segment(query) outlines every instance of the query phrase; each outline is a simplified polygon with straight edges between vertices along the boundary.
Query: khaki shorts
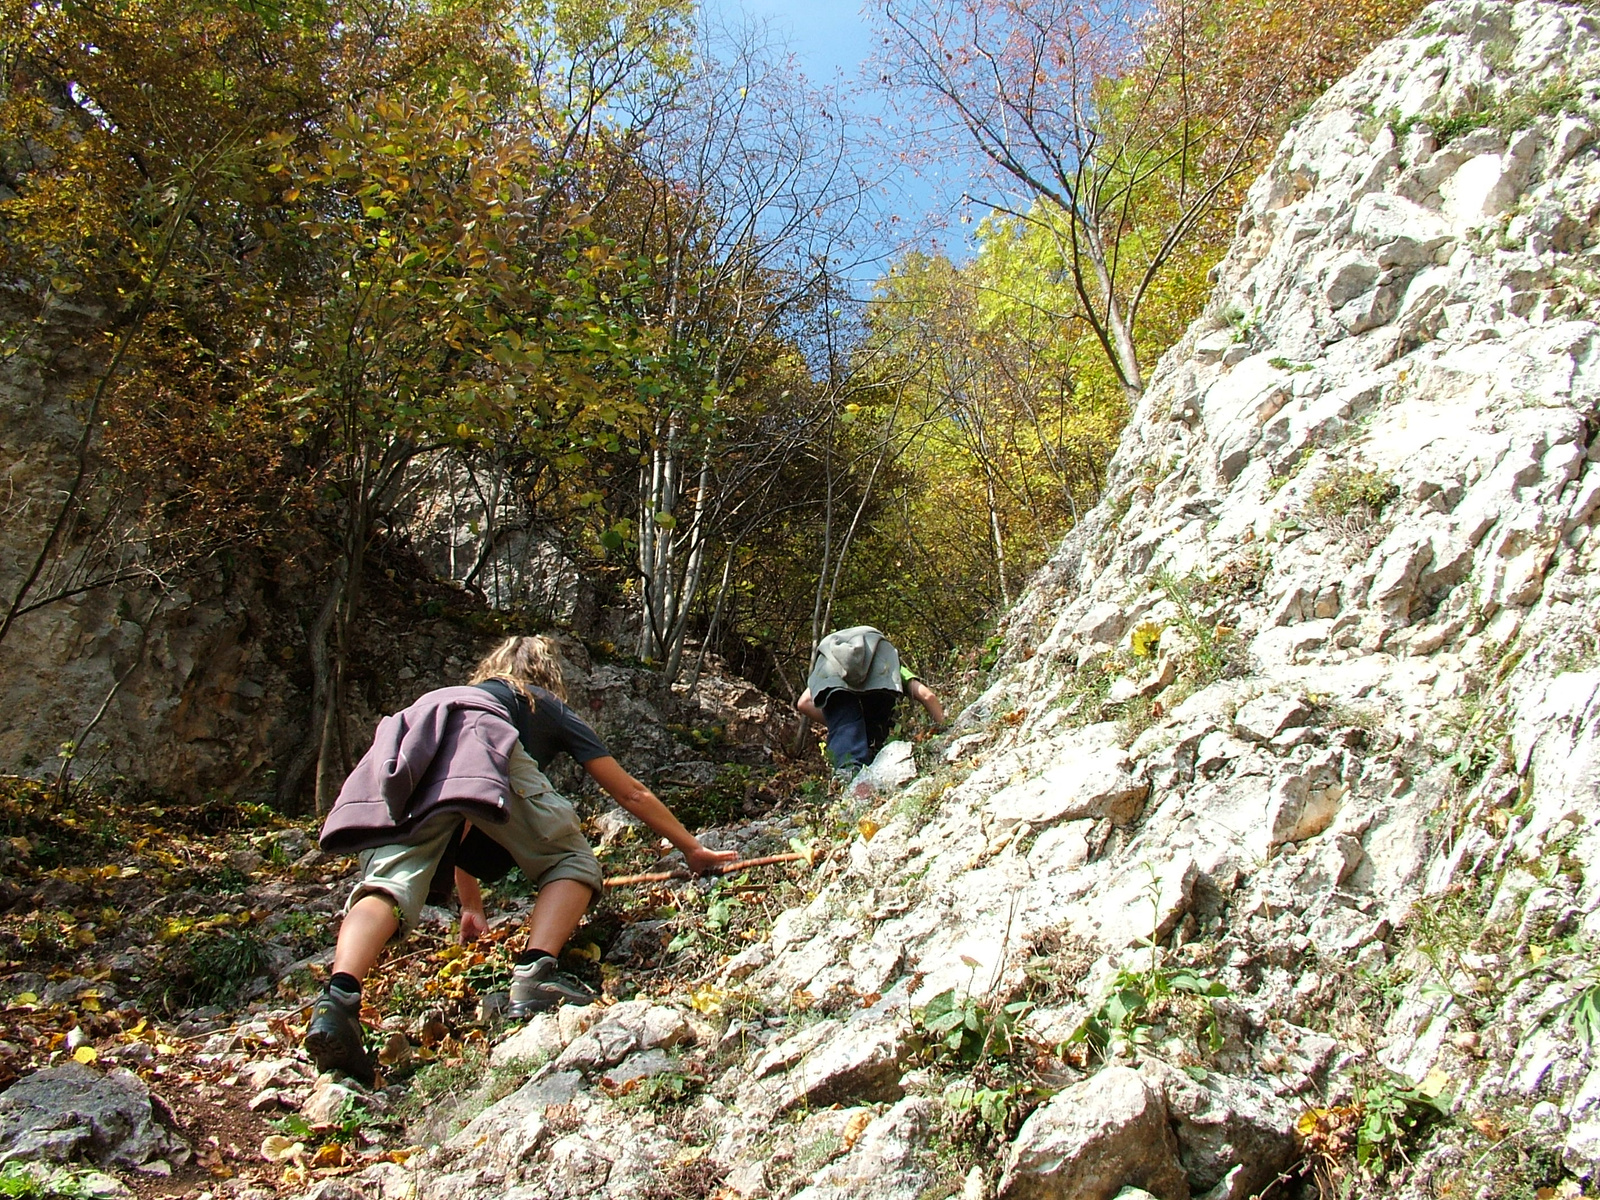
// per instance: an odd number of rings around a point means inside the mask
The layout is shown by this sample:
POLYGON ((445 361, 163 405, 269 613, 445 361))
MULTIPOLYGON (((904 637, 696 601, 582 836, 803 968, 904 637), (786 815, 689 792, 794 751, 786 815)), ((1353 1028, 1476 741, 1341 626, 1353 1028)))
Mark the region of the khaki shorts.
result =
MULTIPOLYGON (((556 880, 573 880, 586 884, 597 897, 604 886, 601 869, 581 830, 576 813, 568 801, 559 795, 520 744, 513 748, 510 759, 511 794, 505 823, 474 823, 482 832, 507 850, 528 880, 540 889, 556 880)), ((362 878, 351 893, 345 911, 367 894, 381 894, 393 901, 400 924, 396 937, 413 927, 426 899, 432 877, 450 839, 463 817, 456 813, 443 813, 419 826, 408 843, 381 846, 360 853, 362 878)))

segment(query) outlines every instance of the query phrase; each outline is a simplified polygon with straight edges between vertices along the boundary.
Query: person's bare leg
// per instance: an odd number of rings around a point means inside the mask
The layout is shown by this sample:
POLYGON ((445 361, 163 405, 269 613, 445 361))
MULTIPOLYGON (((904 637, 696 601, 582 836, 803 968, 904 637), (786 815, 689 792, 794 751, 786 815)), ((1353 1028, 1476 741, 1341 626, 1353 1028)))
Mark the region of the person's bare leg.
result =
POLYGON ((592 892, 589 886, 576 880, 565 879, 552 881, 540 890, 526 926, 527 948, 557 957, 582 918, 591 900, 592 892))
POLYGON ((399 924, 393 901, 382 895, 369 893, 361 898, 350 908, 340 927, 333 964, 333 973, 347 973, 359 981, 368 973, 384 947, 397 930, 399 924))

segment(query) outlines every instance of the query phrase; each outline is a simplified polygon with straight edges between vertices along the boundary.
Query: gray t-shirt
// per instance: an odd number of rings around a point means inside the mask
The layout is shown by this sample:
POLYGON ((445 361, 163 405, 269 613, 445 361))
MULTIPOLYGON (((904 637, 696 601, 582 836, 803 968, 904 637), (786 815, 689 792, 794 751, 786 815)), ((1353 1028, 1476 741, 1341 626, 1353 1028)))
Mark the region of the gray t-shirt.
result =
POLYGON ((475 686, 489 693, 507 708, 510 720, 517 727, 523 747, 542 770, 546 770, 557 754, 564 751, 581 765, 598 758, 611 756, 609 749, 588 724, 574 711, 553 694, 543 688, 529 687, 535 699, 531 707, 524 697, 503 680, 491 679, 475 686))

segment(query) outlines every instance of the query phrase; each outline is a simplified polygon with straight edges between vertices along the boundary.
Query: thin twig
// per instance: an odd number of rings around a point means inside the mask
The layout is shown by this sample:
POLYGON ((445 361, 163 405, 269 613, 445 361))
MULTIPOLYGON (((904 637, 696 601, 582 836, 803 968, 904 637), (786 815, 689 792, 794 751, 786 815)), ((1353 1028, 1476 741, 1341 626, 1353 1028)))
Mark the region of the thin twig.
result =
MULTIPOLYGON (((608 888, 674 880, 695 878, 695 874, 684 867, 673 870, 612 877, 604 880, 604 886, 608 888)), ((801 853, 787 853, 738 861, 721 868, 716 874, 724 875, 738 870, 786 862, 808 861, 812 856, 801 853)))

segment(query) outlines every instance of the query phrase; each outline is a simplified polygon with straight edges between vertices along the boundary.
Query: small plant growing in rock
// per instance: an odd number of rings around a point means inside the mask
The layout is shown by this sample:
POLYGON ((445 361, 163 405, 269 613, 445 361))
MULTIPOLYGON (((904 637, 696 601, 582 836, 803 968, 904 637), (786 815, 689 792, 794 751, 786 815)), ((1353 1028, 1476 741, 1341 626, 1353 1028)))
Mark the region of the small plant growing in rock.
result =
POLYGON ((1449 1105, 1441 1100, 1439 1091, 1425 1085, 1411 1086, 1397 1075, 1374 1082, 1358 1090, 1355 1104, 1362 1117, 1356 1132, 1355 1152, 1358 1165, 1371 1170, 1386 1164, 1401 1146, 1431 1124, 1449 1117, 1449 1105))
POLYGON ((705 1081, 698 1076, 678 1071, 670 1071, 629 1082, 622 1086, 613 1097, 613 1102, 621 1109, 641 1109, 657 1112, 685 1104, 701 1091, 705 1081))
POLYGON ((1540 118, 1582 113, 1583 89, 1578 83, 1562 76, 1540 86, 1515 91, 1501 101, 1483 97, 1469 103, 1446 116, 1429 122, 1440 146, 1478 128, 1491 128, 1505 136, 1529 127, 1540 118))
POLYGON ((1200 1025, 1206 1039, 1206 1048, 1214 1052, 1222 1047, 1222 1034, 1211 1000, 1230 994, 1222 982, 1209 979, 1192 969, 1154 966, 1142 971, 1123 969, 1116 976, 1103 1000, 1068 1037, 1068 1045, 1084 1044, 1105 1058, 1115 1053, 1118 1048, 1136 1049, 1150 1042, 1149 1027, 1174 998, 1187 997, 1197 1002, 1200 1025))
POLYGON ((40 1164, 28 1164, 13 1160, 0 1167, 0 1196, 22 1200, 91 1200, 99 1194, 72 1171, 67 1169, 51 1169, 40 1164))
POLYGON ((931 1057, 970 1065, 982 1061, 991 1051, 1003 1055, 1011 1053, 1016 1027, 1033 1005, 1026 1000, 1000 1004, 990 1003, 969 994, 959 997, 955 989, 948 989, 932 998, 913 1019, 925 1040, 931 1057))
POLYGON ((968 1083, 958 1083, 945 1091, 944 1100, 956 1112, 973 1111, 991 1129, 1003 1136, 1007 1133, 1019 1099, 1018 1089, 1013 1086, 994 1088, 968 1083))
POLYGON ((1158 652, 1163 629, 1160 624, 1153 622, 1145 622, 1134 629, 1130 637, 1130 651, 1135 658, 1141 659, 1150 657, 1158 652))
POLYGON ((1189 580, 1181 579, 1164 570, 1156 573, 1153 580, 1178 610, 1178 625, 1194 644, 1194 671, 1200 684, 1209 684, 1229 674, 1235 669, 1225 644, 1229 636, 1223 627, 1203 621, 1196 612, 1191 602, 1193 585, 1189 580))
POLYGON ((1336 465, 1312 488, 1308 501, 1308 511, 1312 516, 1324 519, 1357 517, 1364 514, 1374 521, 1385 506, 1399 494, 1399 489, 1391 477, 1382 472, 1345 465, 1336 465))
POLYGON ((1121 968, 1100 1004, 1088 1014, 1067 1040, 1066 1046, 1086 1045, 1104 1058, 1117 1050, 1134 1050, 1150 1042, 1149 1026, 1173 1007, 1174 1000, 1187 999, 1194 1006, 1211 1053, 1221 1048, 1223 1037, 1211 1000, 1229 995, 1227 987, 1219 981, 1211 980, 1190 968, 1163 964, 1159 934, 1161 882, 1154 868, 1146 865, 1151 877, 1143 891, 1151 905, 1152 931, 1138 943, 1149 951, 1148 968, 1121 968))

